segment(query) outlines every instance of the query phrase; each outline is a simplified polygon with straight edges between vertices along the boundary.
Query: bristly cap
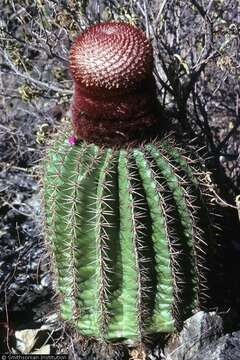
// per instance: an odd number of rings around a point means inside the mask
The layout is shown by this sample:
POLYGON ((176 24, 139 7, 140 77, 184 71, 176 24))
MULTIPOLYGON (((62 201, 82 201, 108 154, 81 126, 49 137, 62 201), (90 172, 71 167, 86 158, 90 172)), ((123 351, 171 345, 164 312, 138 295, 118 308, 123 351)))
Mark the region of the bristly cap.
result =
POLYGON ((153 51, 150 43, 145 36, 144 32, 132 25, 121 22, 107 22, 91 26, 76 39, 70 50, 70 70, 75 81, 82 87, 89 91, 101 94, 101 92, 111 94, 111 92, 127 92, 138 88, 140 84, 151 77, 153 64, 153 51))

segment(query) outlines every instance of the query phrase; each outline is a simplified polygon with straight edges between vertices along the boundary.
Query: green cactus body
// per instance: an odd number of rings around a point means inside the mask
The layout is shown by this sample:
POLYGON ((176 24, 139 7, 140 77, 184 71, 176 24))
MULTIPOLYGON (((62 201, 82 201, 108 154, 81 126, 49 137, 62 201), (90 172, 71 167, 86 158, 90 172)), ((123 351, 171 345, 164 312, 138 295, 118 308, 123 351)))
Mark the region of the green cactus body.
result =
POLYGON ((130 146, 126 148, 102 147, 82 141, 72 146, 64 139, 60 138, 49 151, 45 162, 44 189, 46 228, 47 236, 53 256, 56 276, 56 287, 59 297, 61 317, 68 322, 82 334, 111 341, 123 339, 137 341, 152 333, 161 332, 171 332, 181 327, 184 319, 191 315, 193 310, 203 305, 206 288, 206 272, 204 258, 206 248, 199 225, 207 227, 208 221, 206 207, 201 190, 201 185, 189 160, 168 139, 139 146, 130 146))

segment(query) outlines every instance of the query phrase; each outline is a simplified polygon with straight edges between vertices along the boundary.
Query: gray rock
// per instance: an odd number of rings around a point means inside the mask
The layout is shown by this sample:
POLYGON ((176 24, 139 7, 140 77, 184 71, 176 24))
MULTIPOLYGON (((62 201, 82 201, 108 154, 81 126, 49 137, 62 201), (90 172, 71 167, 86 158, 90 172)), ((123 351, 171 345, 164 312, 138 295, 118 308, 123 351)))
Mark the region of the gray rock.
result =
POLYGON ((223 336, 216 341, 206 347, 205 347, 197 354, 190 359, 192 360, 203 360, 207 359, 216 360, 239 360, 240 358, 240 331, 234 333, 223 336))
MULTIPOLYGON (((223 322, 221 317, 214 312, 207 313, 200 311, 187 320, 184 324, 184 328, 179 335, 173 335, 165 349, 164 353, 167 360, 195 360, 194 356, 199 353, 205 348, 218 340, 223 334, 223 322)), ((204 360, 213 358, 206 357, 204 358, 196 358, 196 360, 204 359, 204 360)), ((239 357, 240 360, 240 354, 239 357)))

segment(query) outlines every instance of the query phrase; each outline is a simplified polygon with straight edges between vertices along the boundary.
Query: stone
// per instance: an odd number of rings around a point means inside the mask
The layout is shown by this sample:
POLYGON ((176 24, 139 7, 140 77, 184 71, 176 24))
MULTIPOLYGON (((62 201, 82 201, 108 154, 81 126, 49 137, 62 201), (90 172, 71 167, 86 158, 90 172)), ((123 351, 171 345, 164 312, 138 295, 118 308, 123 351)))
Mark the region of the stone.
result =
POLYGON ((216 341, 206 347, 205 347, 197 354, 190 359, 192 360, 203 360, 207 359, 216 360, 239 360, 240 358, 240 331, 234 333, 223 336, 216 341))
MULTIPOLYGON (((200 311, 192 316, 192 317, 185 321, 183 329, 179 334, 171 336, 170 340, 164 350, 165 358, 168 360, 195 360, 194 356, 200 352, 205 348, 218 340, 223 334, 223 321, 221 317, 214 312, 207 313, 200 311)), ((207 357, 203 358, 200 358, 205 360, 208 358, 207 357)), ((199 359, 197 357, 196 360, 201 360, 199 359)))

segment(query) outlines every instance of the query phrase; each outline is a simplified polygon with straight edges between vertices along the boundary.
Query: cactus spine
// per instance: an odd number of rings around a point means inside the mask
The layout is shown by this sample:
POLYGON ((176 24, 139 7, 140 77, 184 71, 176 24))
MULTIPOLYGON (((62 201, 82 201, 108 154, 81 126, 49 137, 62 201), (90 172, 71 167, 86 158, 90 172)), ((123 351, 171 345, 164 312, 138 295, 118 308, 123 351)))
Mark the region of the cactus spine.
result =
POLYGON ((103 147, 81 141, 72 146, 62 136, 50 150, 45 164, 44 191, 47 235, 52 251, 56 276, 56 287, 59 294, 60 312, 62 318, 72 324, 81 334, 109 340, 120 339, 140 340, 149 334, 159 332, 170 332, 180 328, 184 319, 191 315, 193 310, 203 305, 207 289, 206 270, 206 245, 202 238, 203 231, 199 227, 209 229, 208 217, 201 189, 201 181, 195 175, 194 164, 169 139, 123 148, 103 147))

